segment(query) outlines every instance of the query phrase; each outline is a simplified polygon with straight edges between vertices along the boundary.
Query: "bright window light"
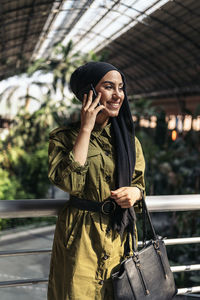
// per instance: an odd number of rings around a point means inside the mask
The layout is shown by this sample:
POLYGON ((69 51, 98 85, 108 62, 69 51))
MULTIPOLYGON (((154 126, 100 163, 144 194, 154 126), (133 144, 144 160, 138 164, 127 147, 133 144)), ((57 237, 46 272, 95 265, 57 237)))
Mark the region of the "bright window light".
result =
POLYGON ((118 2, 114 1, 98 0, 94 0, 89 6, 86 0, 79 1, 73 0, 66 0, 64 3, 53 24, 50 31, 38 52, 37 58, 46 55, 47 55, 50 50, 54 40, 59 36, 62 40, 62 44, 65 45, 72 39, 74 43, 74 52, 81 51, 85 53, 92 50, 94 51, 98 51, 104 47, 109 43, 134 26, 139 22, 143 22, 143 19, 147 16, 151 14, 169 1, 170 0, 122 0, 118 2), (72 22, 77 19, 74 25, 73 23, 72 22))

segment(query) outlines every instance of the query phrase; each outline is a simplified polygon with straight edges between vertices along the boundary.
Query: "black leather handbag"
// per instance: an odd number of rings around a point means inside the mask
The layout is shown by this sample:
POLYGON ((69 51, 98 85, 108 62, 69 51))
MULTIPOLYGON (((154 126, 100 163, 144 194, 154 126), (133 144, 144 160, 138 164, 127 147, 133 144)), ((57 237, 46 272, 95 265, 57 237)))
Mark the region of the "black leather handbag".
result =
MULTIPOLYGON (((120 265, 119 271, 113 273, 111 277, 112 279, 114 290, 114 299, 117 300, 167 300, 173 299, 177 291, 174 280, 172 271, 171 271, 168 259, 165 245, 162 239, 156 235, 146 204, 143 198, 143 237, 144 245, 142 249, 138 252, 135 246, 135 241, 133 244, 134 255, 124 260, 120 265), (150 226, 150 230, 153 237, 149 242, 146 242, 146 223, 147 219, 150 226)), ((134 237, 132 234, 132 238, 134 242, 134 237)))

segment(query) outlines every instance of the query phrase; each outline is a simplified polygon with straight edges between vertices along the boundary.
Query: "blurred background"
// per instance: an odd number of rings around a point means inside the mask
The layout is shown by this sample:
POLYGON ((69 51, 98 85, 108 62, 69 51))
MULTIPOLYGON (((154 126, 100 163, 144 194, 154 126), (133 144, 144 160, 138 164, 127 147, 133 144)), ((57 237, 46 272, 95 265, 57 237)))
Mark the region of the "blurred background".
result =
MULTIPOLYGON (((129 0, 125 1, 99 0, 62 1, 40 0, 1 0, 0 7, 0 145, 0 200, 68 198, 68 195, 52 186, 47 178, 48 166, 48 137, 50 130, 79 119, 80 104, 72 95, 68 86, 70 76, 76 67, 88 61, 106 61, 112 63, 126 75, 129 99, 137 136, 141 142, 146 160, 146 181, 147 195, 171 195, 200 194, 200 15, 200 1, 190 0, 129 0)), ((29 218, 0 218, 0 237, 1 251, 14 249, 51 248, 56 217, 31 217, 29 218)), ((0 258, 0 280, 8 280, 44 277, 48 276, 50 254, 43 256, 0 258)), ((200 235, 200 215, 198 211, 162 213, 153 214, 153 219, 161 235, 169 237, 194 237, 200 235)), ((46 299, 46 284, 33 286, 0 288, 0 298, 4 300, 19 299, 46 299)), ((200 259, 199 244, 168 247, 169 260, 173 265, 198 263, 200 259)), ((200 271, 192 272, 175 274, 176 283, 180 287, 200 285, 200 271)))

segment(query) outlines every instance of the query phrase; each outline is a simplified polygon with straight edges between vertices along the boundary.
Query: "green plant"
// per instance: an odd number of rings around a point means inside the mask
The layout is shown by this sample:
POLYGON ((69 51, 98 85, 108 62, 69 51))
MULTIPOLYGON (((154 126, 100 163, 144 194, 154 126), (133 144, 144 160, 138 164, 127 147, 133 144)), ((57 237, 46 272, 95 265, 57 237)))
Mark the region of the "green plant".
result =
POLYGON ((91 60, 98 60, 104 57, 91 53, 83 55, 79 53, 73 53, 73 45, 71 41, 65 48, 60 43, 56 45, 48 58, 35 61, 29 67, 27 74, 30 76, 26 86, 25 94, 16 99, 16 91, 19 91, 20 85, 11 86, 2 92, 0 96, 0 101, 4 98, 10 108, 13 98, 21 103, 18 113, 15 117, 6 140, 0 143, 0 199, 20 199, 41 198, 46 196, 50 183, 47 177, 48 171, 48 140, 49 132, 54 128, 58 126, 64 126, 74 118, 76 121, 79 116, 80 103, 77 102, 75 98, 71 98, 65 94, 65 89, 67 89, 70 76, 74 69, 81 64, 91 60), (42 81, 36 81, 33 75, 37 72, 38 78, 40 74, 50 74, 52 77, 52 84, 42 81), (41 96, 31 95, 31 85, 37 86, 41 92, 41 96), (37 102, 37 107, 34 112, 30 112, 29 106, 31 101, 37 102), (58 99, 57 94, 61 97, 58 99))

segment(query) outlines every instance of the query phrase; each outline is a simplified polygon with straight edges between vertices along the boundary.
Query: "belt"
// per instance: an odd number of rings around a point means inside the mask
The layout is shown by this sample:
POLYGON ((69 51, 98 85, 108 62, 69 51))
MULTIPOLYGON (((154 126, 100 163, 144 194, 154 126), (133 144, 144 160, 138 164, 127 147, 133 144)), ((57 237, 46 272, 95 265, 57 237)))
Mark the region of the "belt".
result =
POLYGON ((102 202, 98 202, 84 199, 76 197, 71 195, 68 203, 73 207, 77 208, 81 210, 86 210, 94 212, 98 212, 108 215, 114 212, 116 208, 116 204, 114 200, 110 199, 105 200, 102 202))

